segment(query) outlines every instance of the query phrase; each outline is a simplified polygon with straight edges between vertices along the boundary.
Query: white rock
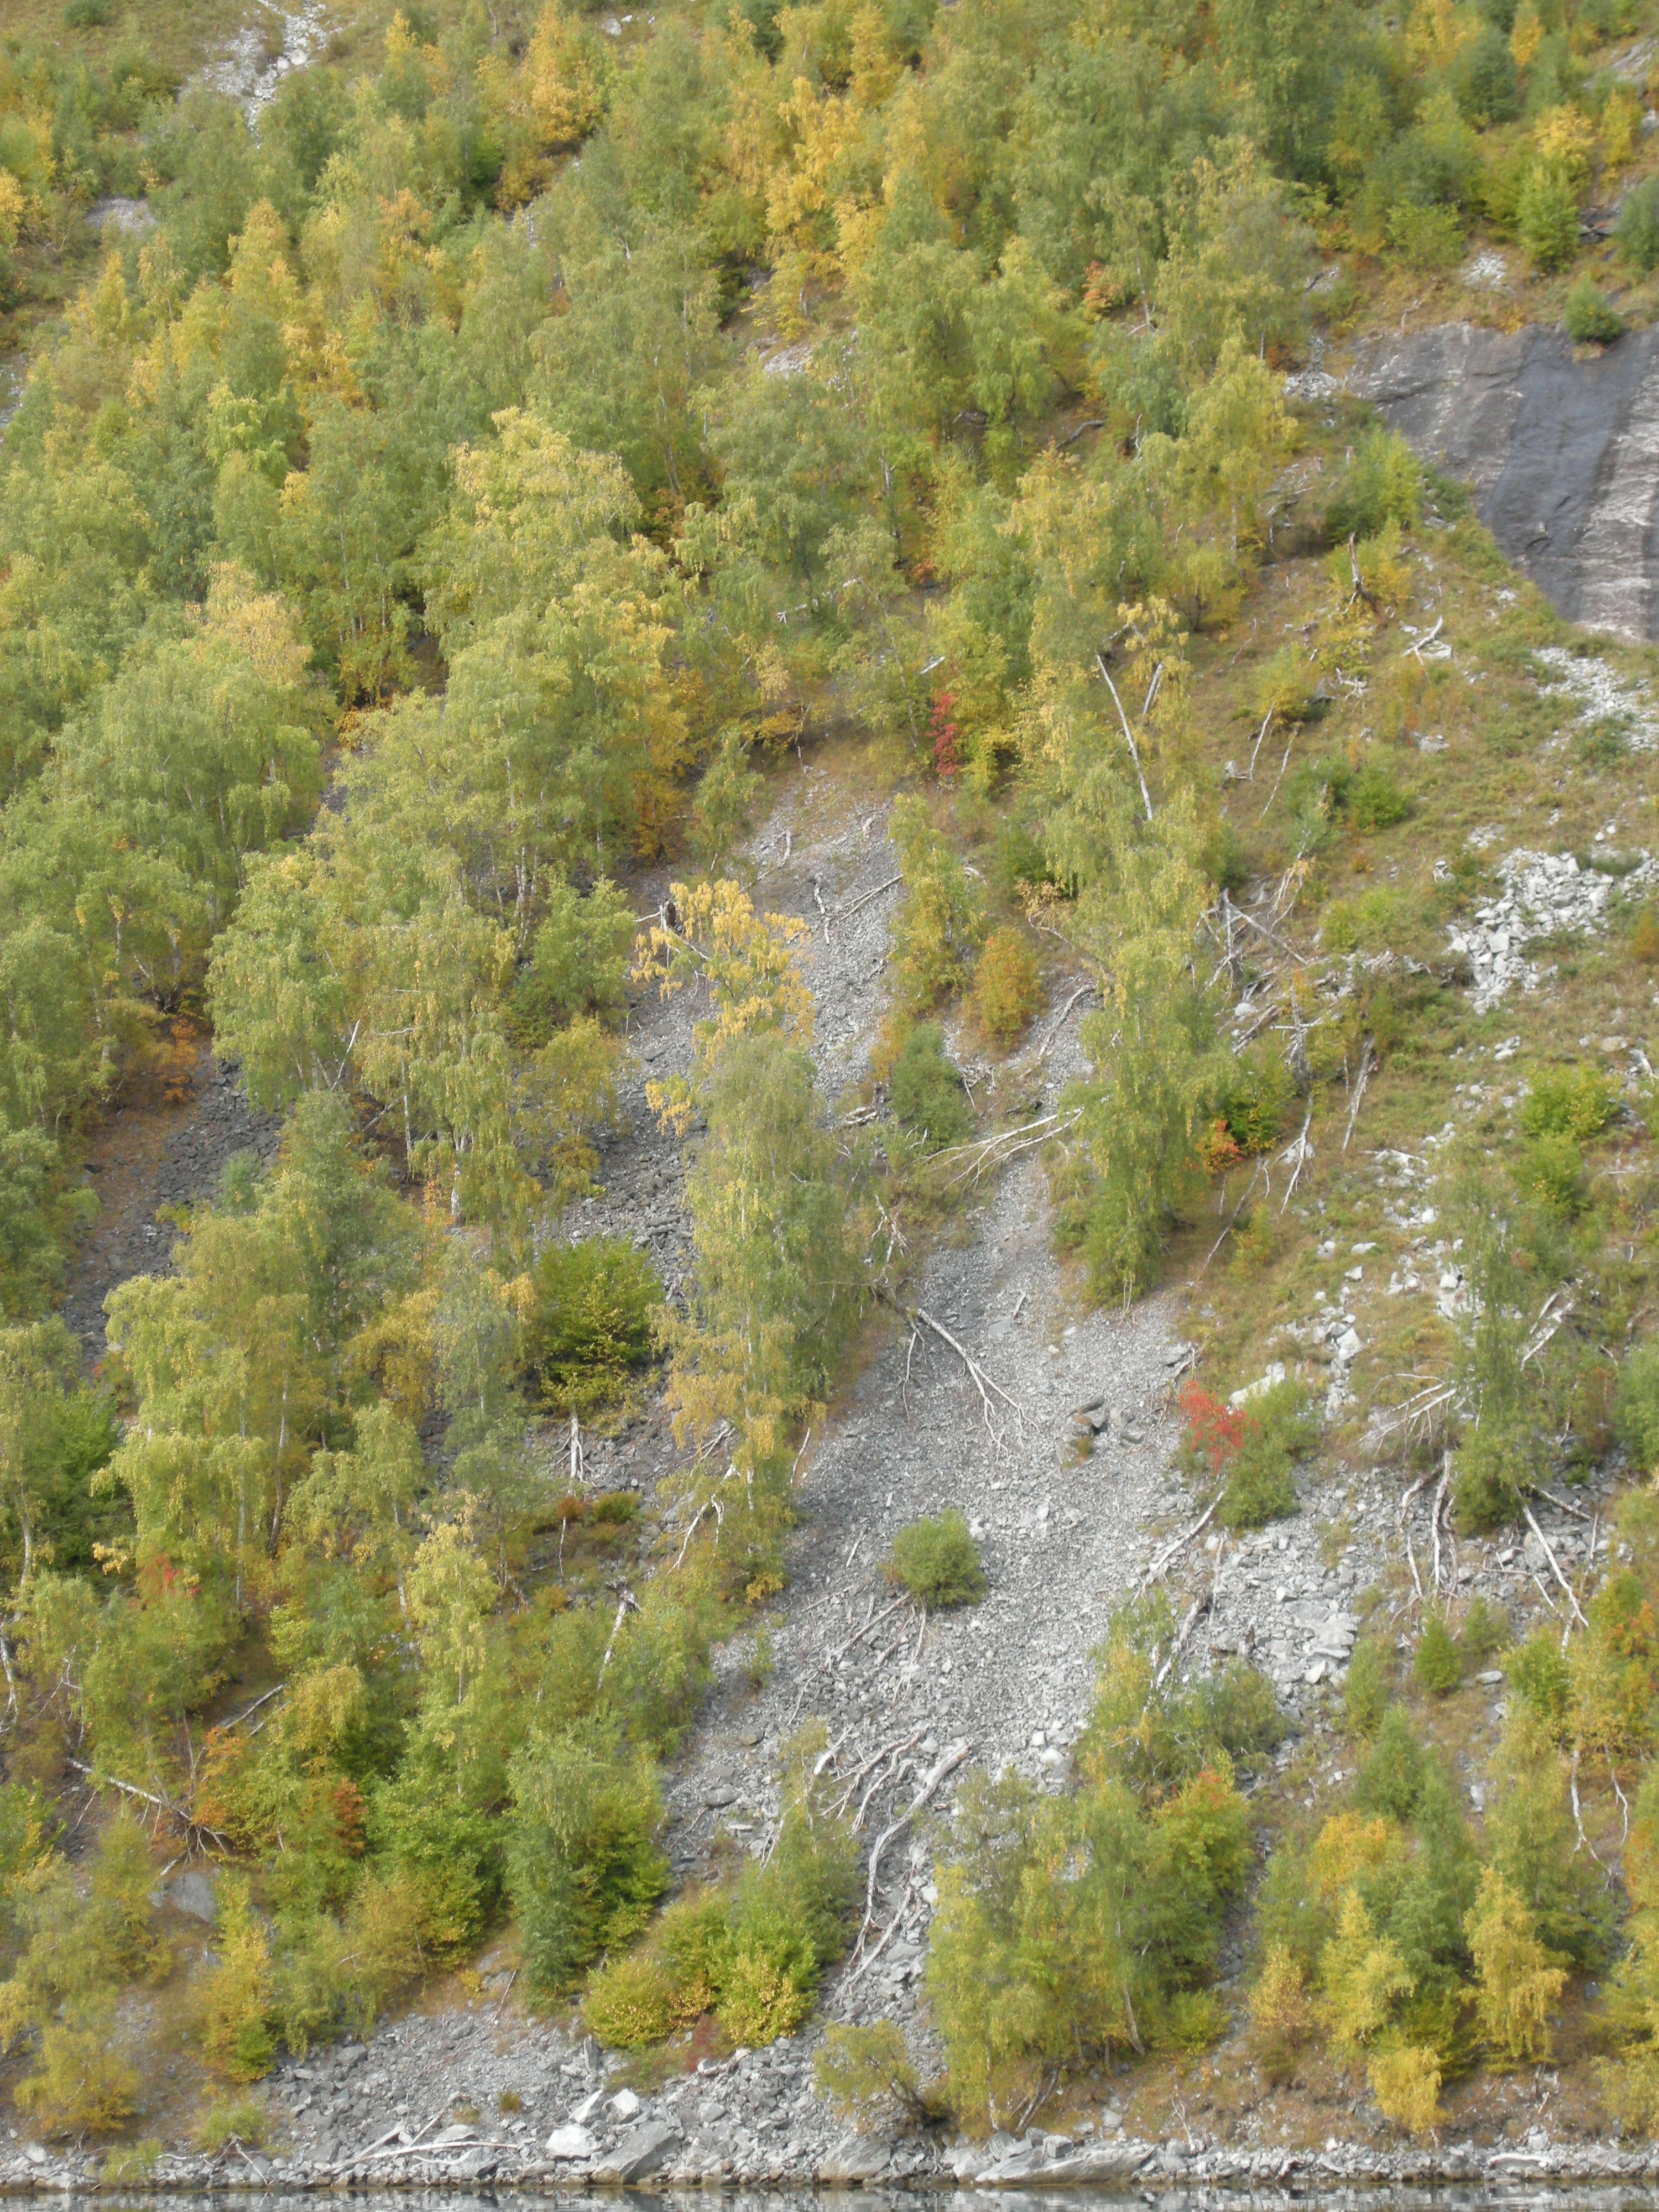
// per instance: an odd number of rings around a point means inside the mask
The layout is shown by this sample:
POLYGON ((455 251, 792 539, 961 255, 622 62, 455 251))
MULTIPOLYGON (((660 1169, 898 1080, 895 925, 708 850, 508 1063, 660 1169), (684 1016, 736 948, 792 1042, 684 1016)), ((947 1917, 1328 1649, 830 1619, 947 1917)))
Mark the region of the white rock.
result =
POLYGON ((596 2140, 587 2129, 573 2122, 555 2129, 548 2137, 545 2147, 547 2154, 554 2159, 570 2160, 584 2160, 592 2156, 596 2149, 596 2140))
POLYGON ((635 2118, 642 2109, 642 2101, 632 2089, 624 2088, 610 2099, 609 2110, 618 2122, 629 2122, 635 2118))

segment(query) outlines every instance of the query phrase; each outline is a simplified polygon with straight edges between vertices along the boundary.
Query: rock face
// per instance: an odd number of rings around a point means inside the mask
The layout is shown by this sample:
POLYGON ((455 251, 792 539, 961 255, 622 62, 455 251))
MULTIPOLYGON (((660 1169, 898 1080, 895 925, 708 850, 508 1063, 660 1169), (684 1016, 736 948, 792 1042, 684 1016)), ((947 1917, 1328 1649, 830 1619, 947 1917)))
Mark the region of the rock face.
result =
POLYGON ((1564 617, 1635 641, 1659 637, 1659 331, 1629 334, 1595 356, 1580 358, 1563 331, 1533 327, 1509 334, 1461 322, 1362 347, 1349 381, 1351 390, 1371 402, 1425 459, 1473 486, 1478 512, 1505 552, 1540 586, 1564 617))

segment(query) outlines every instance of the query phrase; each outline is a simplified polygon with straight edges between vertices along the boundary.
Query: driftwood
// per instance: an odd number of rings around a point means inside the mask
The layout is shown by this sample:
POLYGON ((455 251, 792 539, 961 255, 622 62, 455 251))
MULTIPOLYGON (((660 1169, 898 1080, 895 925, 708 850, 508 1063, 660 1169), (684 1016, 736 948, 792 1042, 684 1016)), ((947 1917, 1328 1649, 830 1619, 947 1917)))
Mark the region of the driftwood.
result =
POLYGON ((1418 1599, 1421 1601, 1425 1595, 1415 1559, 1407 1510, 1413 1498, 1425 1487, 1430 1478, 1426 1474, 1413 1483, 1401 1497, 1397 1510, 1397 1524, 1401 1529, 1406 1545, 1408 1563, 1418 1599))
POLYGON ((1279 1207, 1279 1216, 1282 1218, 1291 1199, 1304 1168, 1313 1150, 1308 1140, 1313 1108, 1310 1103, 1302 1129, 1293 1146, 1288 1147, 1281 1158, 1281 1164, 1289 1162, 1293 1151, 1295 1157, 1295 1163, 1290 1182, 1279 1207))
POLYGON ((1365 584, 1358 564, 1355 533, 1351 533, 1347 543, 1352 586, 1350 597, 1343 610, 1345 614, 1357 599, 1362 601, 1374 614, 1380 611, 1376 599, 1365 584))
POLYGON ((873 1920, 880 1863, 888 1846, 928 1803, 944 1780, 969 1758, 974 1747, 970 1740, 964 1740, 945 1751, 923 1779, 920 1788, 906 1810, 883 1832, 872 1850, 867 1881, 866 1910, 854 1948, 856 1963, 842 1985, 843 1990, 851 1986, 873 1961, 876 1954, 865 1954, 866 1940, 873 1920))
POLYGON ((1271 807, 1285 774, 1294 741, 1294 732, 1288 741, 1281 762, 1280 767, 1258 819, 1263 821, 1271 807))
POLYGON ((966 1164, 948 1179, 947 1188, 964 1180, 975 1180, 991 1166, 1000 1167, 1019 1152, 1045 1142, 1073 1125, 1079 1117, 1079 1109, 1066 1114, 1049 1114, 988 1137, 944 1149, 934 1156, 935 1165, 967 1155, 966 1164))
POLYGON ((1376 1064, 1373 1040, 1367 1035, 1363 1042, 1360 1061, 1341 1149, 1345 1153, 1348 1148, 1365 1091, 1376 1064))
POLYGON ((178 1823, 191 1838, 205 1838, 221 1850, 228 1851, 230 1845, 224 1836, 193 1819, 184 1808, 167 1798, 106 1775, 99 1775, 90 1765, 68 1755, 64 1763, 88 1779, 94 1790, 106 1786, 121 1794, 147 1804, 178 1823))
POLYGON ((1577 1595, 1565 1576, 1554 1553, 1543 1534, 1529 1505, 1522 1499, 1523 1513, 1531 1531, 1537 1539, 1557 1583, 1568 1601, 1570 1610, 1581 1626, 1588 1629, 1589 1626, 1581 1608, 1577 1595))
POLYGON ((1147 1570, 1138 1593, 1143 1595, 1161 1577, 1175 1557, 1203 1530, 1215 1513, 1224 1492, 1219 1492, 1200 1518, 1181 1536, 1174 1540, 1147 1570))
POLYGON ((1200 1616, 1208 1610, 1212 1601, 1212 1593, 1204 1593, 1194 1601, 1176 1636, 1169 1654, 1160 1666, 1154 1679, 1148 1701, 1158 1693, 1172 1671, 1193 1628, 1200 1616))
POLYGON ((1095 991, 1096 986, 1091 982, 1085 982, 1073 992, 1054 1018, 1048 1036, 1036 1055, 1033 1066, 1041 1066, 1075 1006, 1084 998, 1095 991))
POLYGON ((638 1601, 625 1585, 621 1591, 617 1612, 599 1673, 598 1682, 602 1685, 623 1622, 629 1609, 640 1610, 638 1601))
POLYGON ((864 1624, 851 1636, 825 1656, 822 1662, 825 1670, 832 1672, 842 1658, 872 1630, 910 1601, 907 1595, 896 1599, 878 1614, 873 1612, 873 1596, 871 1601, 872 1609, 864 1624))
POLYGON ((1276 711, 1276 707, 1270 705, 1264 718, 1252 751, 1249 768, 1246 773, 1246 779, 1253 781, 1256 763, 1261 746, 1276 711))
MULTIPOLYGON (((925 1727, 918 1727, 907 1737, 891 1739, 856 1767, 848 1782, 841 1797, 831 1809, 832 1817, 839 1818, 866 1778, 894 1755, 902 1756, 921 1741, 926 1732, 925 1727)), ((862 1815, 868 1801, 867 1794, 860 1807, 859 1819, 854 1821, 855 1831, 861 1824, 862 1815)), ((878 1785, 872 1782, 871 1791, 878 1785)))
POLYGON ((257 1698, 234 1719, 224 1724, 228 1729, 242 1728, 263 1707, 282 1694, 289 1686, 284 1682, 279 1684, 257 1698))
POLYGON ((1431 1502, 1431 1527, 1432 1543, 1432 1568, 1434 1585, 1437 1594, 1442 1585, 1441 1559, 1441 1522, 1451 1468, 1451 1455, 1449 1451, 1443 1455, 1443 1470, 1431 1502))
POLYGON ((985 1423, 994 1439, 1000 1444, 1002 1439, 995 1420, 992 1398, 1000 1400, 1012 1413, 1023 1436, 1023 1414, 1017 1402, 994 1380, 950 1331, 920 1305, 912 1311, 902 1306, 890 1292, 878 1292, 915 1331, 923 1326, 942 1340, 963 1362, 980 1396, 985 1423))

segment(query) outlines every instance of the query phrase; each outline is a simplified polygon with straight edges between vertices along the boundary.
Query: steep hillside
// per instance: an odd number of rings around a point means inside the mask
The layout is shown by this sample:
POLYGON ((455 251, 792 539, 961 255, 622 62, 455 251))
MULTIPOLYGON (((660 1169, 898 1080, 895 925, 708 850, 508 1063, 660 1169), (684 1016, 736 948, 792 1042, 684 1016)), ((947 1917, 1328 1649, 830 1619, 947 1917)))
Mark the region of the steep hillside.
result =
POLYGON ((685 5, 652 17, 455 6, 141 21, 71 0, 63 29, 31 13, 0 47, 0 289, 29 371, 0 447, 0 2083, 16 2116, 0 2180, 121 2181, 1098 2180, 1645 2172, 1659 2119, 1659 1290, 1654 1221, 1659 939, 1649 392, 1659 217, 1652 10, 1615 0, 1301 5, 685 5))

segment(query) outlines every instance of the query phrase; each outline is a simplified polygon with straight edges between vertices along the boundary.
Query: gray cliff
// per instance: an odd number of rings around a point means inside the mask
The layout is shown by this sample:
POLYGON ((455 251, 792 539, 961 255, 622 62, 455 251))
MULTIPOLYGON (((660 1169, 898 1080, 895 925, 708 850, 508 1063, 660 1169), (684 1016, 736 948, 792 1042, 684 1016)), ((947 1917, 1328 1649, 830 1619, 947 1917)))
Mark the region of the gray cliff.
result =
POLYGON ((1576 349, 1561 330, 1531 327, 1510 334, 1460 322, 1364 346, 1348 381, 1352 391, 1372 403, 1425 459, 1473 487, 1478 512, 1505 552, 1540 586, 1563 616, 1595 629, 1639 641, 1659 637, 1659 331, 1629 334, 1598 355, 1576 349))

